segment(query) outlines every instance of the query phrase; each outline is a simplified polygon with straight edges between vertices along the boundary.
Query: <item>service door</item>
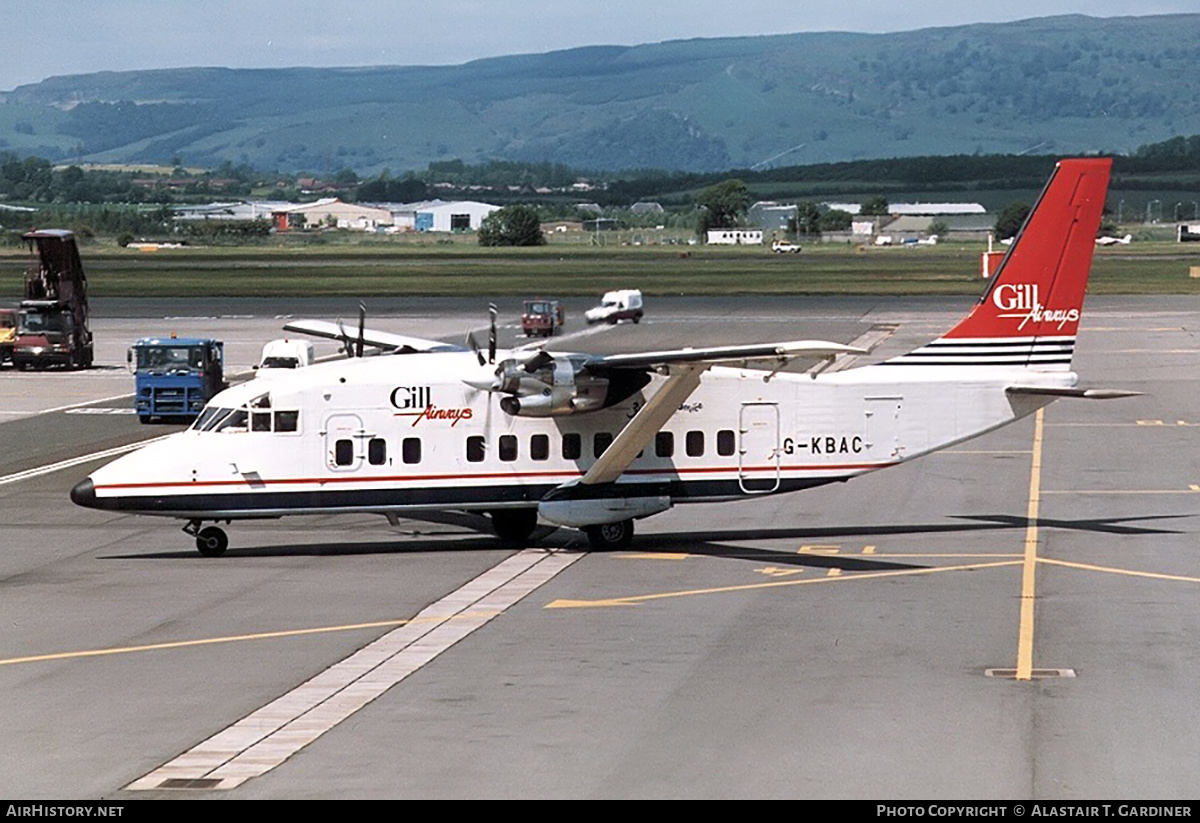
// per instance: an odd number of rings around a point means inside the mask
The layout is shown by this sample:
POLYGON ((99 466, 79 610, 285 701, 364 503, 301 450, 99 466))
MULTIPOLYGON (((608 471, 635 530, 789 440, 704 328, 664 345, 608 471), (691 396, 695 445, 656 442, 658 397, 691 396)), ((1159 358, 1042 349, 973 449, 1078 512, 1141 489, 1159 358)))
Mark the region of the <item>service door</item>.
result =
POLYGON ((743 492, 749 494, 761 494, 775 491, 780 486, 780 460, 779 437, 780 423, 778 406, 773 403, 748 403, 741 406, 739 424, 739 483, 743 492))
POLYGON ((866 455, 874 462, 890 462, 900 458, 903 449, 900 436, 900 419, 903 402, 902 396, 865 397, 865 415, 866 455))
POLYGON ((328 470, 342 472, 353 471, 362 466, 365 434, 361 419, 357 414, 336 414, 326 418, 324 438, 326 452, 325 461, 328 470))

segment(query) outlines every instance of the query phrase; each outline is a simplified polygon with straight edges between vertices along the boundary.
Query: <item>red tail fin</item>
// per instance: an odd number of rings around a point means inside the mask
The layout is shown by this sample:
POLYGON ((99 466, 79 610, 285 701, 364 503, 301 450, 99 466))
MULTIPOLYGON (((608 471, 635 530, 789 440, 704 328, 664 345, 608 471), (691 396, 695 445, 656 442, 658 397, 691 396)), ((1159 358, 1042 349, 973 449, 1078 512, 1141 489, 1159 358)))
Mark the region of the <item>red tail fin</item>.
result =
POLYGON ((980 302, 945 338, 1074 337, 1077 330, 1110 175, 1111 158, 1061 160, 980 302))

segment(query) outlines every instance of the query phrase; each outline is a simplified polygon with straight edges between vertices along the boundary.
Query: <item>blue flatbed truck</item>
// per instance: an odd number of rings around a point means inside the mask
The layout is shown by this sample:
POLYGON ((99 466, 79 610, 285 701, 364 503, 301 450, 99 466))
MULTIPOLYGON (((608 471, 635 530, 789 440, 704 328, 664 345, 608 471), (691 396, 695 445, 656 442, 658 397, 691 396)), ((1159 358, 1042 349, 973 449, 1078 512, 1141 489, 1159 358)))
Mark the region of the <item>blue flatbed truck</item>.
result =
POLYGON ((153 419, 181 421, 196 418, 212 396, 225 389, 223 342, 211 339, 169 337, 171 338, 141 338, 129 349, 127 360, 135 375, 135 409, 141 423, 149 423, 153 419))

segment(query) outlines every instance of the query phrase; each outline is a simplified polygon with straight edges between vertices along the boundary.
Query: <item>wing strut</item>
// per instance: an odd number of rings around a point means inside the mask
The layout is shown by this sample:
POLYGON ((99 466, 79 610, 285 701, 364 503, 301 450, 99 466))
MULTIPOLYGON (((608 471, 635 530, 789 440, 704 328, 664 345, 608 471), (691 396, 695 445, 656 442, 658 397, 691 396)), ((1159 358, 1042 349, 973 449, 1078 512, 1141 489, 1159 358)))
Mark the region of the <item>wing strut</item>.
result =
POLYGON ((672 373, 665 383, 622 430, 597 461, 580 480, 580 484, 591 485, 613 482, 621 475, 655 435, 699 385, 701 376, 709 367, 711 363, 696 363, 672 367, 672 373))

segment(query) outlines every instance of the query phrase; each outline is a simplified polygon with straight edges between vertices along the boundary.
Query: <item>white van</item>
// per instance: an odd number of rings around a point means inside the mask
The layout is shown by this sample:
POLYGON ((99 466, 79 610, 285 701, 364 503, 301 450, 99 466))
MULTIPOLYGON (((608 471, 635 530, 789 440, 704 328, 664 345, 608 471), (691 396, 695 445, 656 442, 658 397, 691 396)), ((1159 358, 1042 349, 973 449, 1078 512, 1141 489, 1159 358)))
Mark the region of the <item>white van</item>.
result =
POLYGON ((642 295, 639 290, 617 290, 606 293, 603 297, 600 305, 586 311, 585 316, 589 324, 604 322, 614 324, 624 320, 632 320, 636 325, 643 316, 643 304, 642 295))
POLYGON ((260 372, 275 369, 292 369, 306 367, 314 362, 314 347, 311 342, 299 340, 278 339, 269 342, 264 347, 257 367, 260 372))

